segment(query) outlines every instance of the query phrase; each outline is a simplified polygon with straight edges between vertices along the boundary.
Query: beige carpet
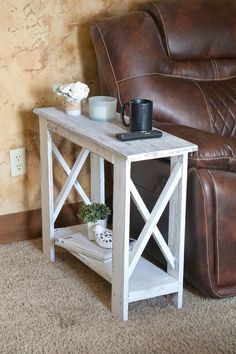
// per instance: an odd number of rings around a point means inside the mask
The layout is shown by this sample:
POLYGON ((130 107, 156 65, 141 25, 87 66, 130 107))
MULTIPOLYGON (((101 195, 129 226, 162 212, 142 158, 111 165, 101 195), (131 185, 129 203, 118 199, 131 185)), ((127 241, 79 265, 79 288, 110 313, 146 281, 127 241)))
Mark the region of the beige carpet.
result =
POLYGON ((60 251, 56 263, 50 263, 42 254, 40 240, 19 242, 11 245, 0 245, 0 265, 1 269, 0 288, 0 353, 14 353, 19 354, 38 353, 59 354, 70 353, 86 353, 90 354, 105 353, 127 353, 131 354, 158 353, 236 353, 236 298, 218 300, 206 299, 191 289, 185 289, 183 309, 177 310, 163 298, 159 298, 133 303, 129 306, 129 322, 119 322, 112 317, 110 310, 110 285, 71 255, 65 251, 60 251))

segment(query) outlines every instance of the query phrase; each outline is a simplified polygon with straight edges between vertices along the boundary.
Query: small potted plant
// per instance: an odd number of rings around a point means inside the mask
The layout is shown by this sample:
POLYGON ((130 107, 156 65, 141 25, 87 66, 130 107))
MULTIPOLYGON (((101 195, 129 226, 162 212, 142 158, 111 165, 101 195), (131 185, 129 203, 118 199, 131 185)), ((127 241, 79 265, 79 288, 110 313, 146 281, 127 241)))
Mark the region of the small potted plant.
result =
POLYGON ((94 240, 94 233, 93 228, 94 230, 95 225, 100 224, 104 226, 106 228, 107 224, 107 220, 108 216, 112 213, 109 207, 102 203, 91 203, 80 208, 78 216, 88 225, 88 239, 90 240, 94 240))

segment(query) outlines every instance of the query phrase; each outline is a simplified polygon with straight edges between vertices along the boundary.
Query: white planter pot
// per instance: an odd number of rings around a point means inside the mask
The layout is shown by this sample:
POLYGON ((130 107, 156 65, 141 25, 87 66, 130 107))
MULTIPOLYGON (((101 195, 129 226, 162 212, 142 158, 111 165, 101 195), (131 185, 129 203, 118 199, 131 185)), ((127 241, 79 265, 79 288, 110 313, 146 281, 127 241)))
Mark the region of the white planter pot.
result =
POLYGON ((65 110, 66 114, 73 116, 76 116, 81 114, 81 107, 82 101, 80 100, 76 100, 70 101, 70 100, 65 102, 65 110))
POLYGON ((88 228, 88 239, 92 241, 95 240, 95 233, 94 229, 96 225, 100 224, 100 225, 104 226, 105 229, 107 226, 107 218, 103 220, 99 220, 95 223, 90 222, 87 224, 88 228))

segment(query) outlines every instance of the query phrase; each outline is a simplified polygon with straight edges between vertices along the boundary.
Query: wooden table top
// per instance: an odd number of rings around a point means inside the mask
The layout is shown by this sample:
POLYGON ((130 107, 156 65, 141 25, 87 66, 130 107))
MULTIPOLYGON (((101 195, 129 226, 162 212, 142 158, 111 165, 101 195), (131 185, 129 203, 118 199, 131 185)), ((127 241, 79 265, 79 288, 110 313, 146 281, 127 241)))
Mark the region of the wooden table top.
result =
POLYGON ((126 142, 122 142, 116 139, 115 134, 125 132, 128 130, 120 123, 117 113, 117 118, 111 121, 105 122, 100 122, 89 119, 87 113, 77 116, 70 116, 64 113, 63 109, 59 107, 49 107, 45 108, 38 108, 33 111, 35 113, 49 122, 49 129, 54 127, 53 132, 56 126, 60 135, 60 130, 63 130, 78 136, 78 145, 80 138, 87 139, 90 143, 100 147, 124 158, 131 161, 137 161, 179 155, 185 152, 192 152, 198 149, 197 145, 174 136, 163 131, 163 135, 161 138, 157 138, 142 140, 138 140, 126 142))

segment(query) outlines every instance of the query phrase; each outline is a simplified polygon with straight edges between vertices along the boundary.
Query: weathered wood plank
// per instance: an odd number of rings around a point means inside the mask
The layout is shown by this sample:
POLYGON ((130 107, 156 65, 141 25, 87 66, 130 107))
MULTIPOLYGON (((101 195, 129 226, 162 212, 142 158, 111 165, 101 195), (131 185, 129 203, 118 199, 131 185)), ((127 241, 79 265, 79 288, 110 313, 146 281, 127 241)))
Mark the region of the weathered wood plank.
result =
POLYGON ((131 161, 139 161, 148 159, 161 158, 172 156, 185 152, 196 151, 198 146, 164 132, 162 138, 154 139, 140 140, 129 142, 120 142, 115 138, 115 134, 126 131, 119 121, 120 120, 109 122, 99 122, 93 121, 82 115, 78 117, 67 116, 62 110, 51 107, 49 108, 42 108, 33 110, 35 113, 45 117, 53 124, 48 124, 52 129, 54 125, 54 131, 60 134, 71 134, 77 142, 81 141, 83 146, 99 156, 103 157, 109 161, 113 162, 112 154, 120 155, 131 161))
POLYGON ((140 234, 138 239, 134 246, 134 247, 130 255, 129 272, 129 277, 130 277, 144 249, 153 231, 155 225, 156 225, 160 218, 178 183, 181 176, 180 164, 176 164, 169 177, 150 215, 140 234))
MULTIPOLYGON (((71 170, 66 162, 58 149, 54 143, 52 143, 52 147, 54 155, 58 161, 61 165, 68 177, 70 175, 71 171, 71 170)), ((90 204, 91 202, 90 200, 84 191, 77 179, 74 183, 74 187, 77 192, 85 204, 90 204)))
POLYGON ((128 279, 129 256, 129 236, 130 214, 130 171, 131 167, 129 162, 116 156, 114 167, 114 187, 113 210, 113 242, 112 265, 112 311, 117 318, 124 320, 128 320, 128 285, 129 277, 128 279))
POLYGON ((53 188, 53 177, 52 154, 52 139, 51 134, 47 127, 47 121, 44 119, 40 119, 40 153, 41 175, 41 194, 42 216, 43 249, 44 253, 50 260, 54 261, 55 259, 54 231, 54 211, 53 188))
MULTIPOLYGON (((175 265, 175 259, 168 246, 166 242, 160 232, 158 228, 155 226, 152 234, 162 253, 165 258, 171 267, 174 269, 175 265)), ((131 195, 134 202, 145 222, 149 219, 150 215, 150 214, 138 191, 133 182, 131 180, 131 195)))
POLYGON ((61 209, 77 178, 79 173, 81 170, 89 154, 88 150, 83 148, 80 152, 75 162, 70 174, 67 179, 60 192, 55 202, 54 215, 54 221, 55 221, 61 209))
POLYGON ((91 176, 90 174, 91 182, 91 198, 92 202, 106 203, 105 202, 105 185, 104 164, 104 159, 99 156, 95 154, 91 153, 90 156, 90 162, 91 176))
POLYGON ((176 294, 172 296, 173 301, 177 308, 182 307, 183 297, 183 281, 184 259, 185 228, 186 202, 187 173, 187 169, 188 157, 186 152, 185 154, 171 158, 171 170, 173 170, 177 164, 181 164, 181 174, 182 178, 178 184, 177 187, 170 200, 169 215, 169 227, 168 244, 172 252, 176 259, 176 266, 174 270, 168 266, 167 269, 168 274, 169 274, 178 281, 179 286, 179 290, 176 294))

